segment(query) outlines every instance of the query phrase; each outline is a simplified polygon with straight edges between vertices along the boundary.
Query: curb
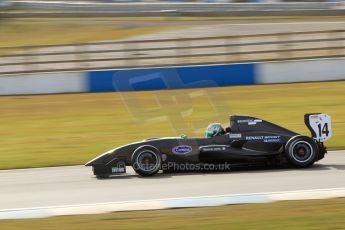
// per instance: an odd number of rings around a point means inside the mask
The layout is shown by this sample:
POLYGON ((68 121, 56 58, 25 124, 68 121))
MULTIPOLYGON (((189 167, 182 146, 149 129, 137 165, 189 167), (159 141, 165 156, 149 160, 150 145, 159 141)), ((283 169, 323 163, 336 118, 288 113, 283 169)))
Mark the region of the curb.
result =
POLYGON ((310 190, 288 191, 265 193, 243 194, 194 197, 174 198, 146 200, 100 203, 61 206, 39 207, 20 209, 14 209, 0 210, 0 220, 9 219, 42 218, 57 216, 68 215, 97 214, 121 211, 133 211, 154 210, 176 208, 185 208, 198 207, 215 206, 235 204, 264 203, 279 201, 296 200, 321 199, 345 197, 345 188, 333 188, 331 189, 320 189, 310 190))

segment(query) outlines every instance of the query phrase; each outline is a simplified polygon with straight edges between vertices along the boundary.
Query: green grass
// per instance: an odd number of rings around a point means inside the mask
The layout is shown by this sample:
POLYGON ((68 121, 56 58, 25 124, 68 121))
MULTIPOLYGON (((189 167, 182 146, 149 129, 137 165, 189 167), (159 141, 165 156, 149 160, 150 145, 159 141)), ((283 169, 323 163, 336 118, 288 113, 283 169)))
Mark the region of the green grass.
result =
POLYGON ((194 17, 169 16, 165 17, 108 17, 86 18, 27 18, 23 19, 19 18, 3 19, 0 18, 0 46, 48 45, 52 45, 69 43, 92 42, 106 40, 112 40, 123 39, 128 37, 151 33, 164 30, 169 30, 179 28, 184 28, 187 26, 195 26, 195 22, 205 23, 221 21, 226 22, 242 20, 250 22, 261 20, 262 21, 293 20, 301 21, 340 20, 345 18, 344 16, 271 16, 227 17, 194 17))
POLYGON ((178 26, 160 25, 129 26, 125 26, 120 22, 115 22, 110 19, 106 20, 94 20, 90 19, 66 21, 65 19, 56 20, 42 19, 31 20, 29 19, 24 21, 23 20, 5 20, 0 22, 0 46, 10 46, 43 45, 53 45, 71 43, 75 43, 90 42, 106 40, 114 40, 127 38, 132 36, 136 36, 176 28, 178 26))
POLYGON ((82 164, 101 153, 118 146, 150 137, 175 136, 184 133, 190 136, 203 136, 204 130, 209 123, 217 121, 227 125, 229 114, 244 114, 251 115, 268 120, 304 134, 310 135, 304 124, 303 115, 309 112, 321 112, 332 115, 333 131, 333 138, 326 143, 329 149, 345 149, 345 81, 332 82, 266 85, 174 90, 115 93, 98 93, 22 96, 0 96, 0 169, 82 164))
POLYGON ((251 204, 201 208, 195 208, 164 210, 150 211, 120 212, 105 214, 54 217, 42 219, 18 220, 0 221, 0 229, 13 230, 19 229, 34 230, 48 230, 59 229, 82 230, 100 229, 104 230, 117 229, 177 229, 181 230, 185 229, 192 230, 212 229, 261 230, 273 230, 277 229, 284 230, 307 230, 344 229, 345 223, 345 198, 339 199, 301 201, 291 201, 263 204, 251 204))

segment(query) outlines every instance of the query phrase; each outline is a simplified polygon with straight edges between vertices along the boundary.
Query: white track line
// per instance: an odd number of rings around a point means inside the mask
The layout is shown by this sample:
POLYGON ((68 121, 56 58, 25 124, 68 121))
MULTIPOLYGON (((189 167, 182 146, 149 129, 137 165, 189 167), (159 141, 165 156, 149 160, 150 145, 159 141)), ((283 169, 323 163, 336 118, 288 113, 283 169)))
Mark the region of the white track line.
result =
POLYGON ((333 188, 329 189, 302 190, 298 191, 286 191, 266 193, 237 194, 231 195, 206 196, 177 198, 159 199, 116 202, 86 204, 74 205, 56 206, 40 207, 17 209, 12 209, 0 210, 0 219, 13 219, 36 218, 42 218, 65 215, 90 214, 96 214, 120 211, 156 210, 163 209, 176 208, 197 207, 214 206, 234 204, 259 203, 265 203, 278 201, 295 200, 322 199, 342 197, 345 197, 345 188, 333 188))

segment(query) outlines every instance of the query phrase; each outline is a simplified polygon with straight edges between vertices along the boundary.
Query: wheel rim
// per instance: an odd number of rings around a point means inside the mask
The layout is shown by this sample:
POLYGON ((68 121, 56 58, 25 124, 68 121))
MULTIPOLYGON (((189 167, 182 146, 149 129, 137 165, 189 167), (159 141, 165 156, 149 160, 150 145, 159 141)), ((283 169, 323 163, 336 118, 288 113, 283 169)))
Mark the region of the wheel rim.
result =
POLYGON ((313 156, 314 153, 313 150, 312 146, 307 142, 303 141, 299 141, 292 146, 292 157, 293 157, 295 161, 302 163, 308 162, 313 156))
POLYGON ((150 151, 147 150, 140 153, 137 158, 137 167, 146 172, 150 172, 156 170, 159 165, 159 160, 158 156, 154 152, 150 151))

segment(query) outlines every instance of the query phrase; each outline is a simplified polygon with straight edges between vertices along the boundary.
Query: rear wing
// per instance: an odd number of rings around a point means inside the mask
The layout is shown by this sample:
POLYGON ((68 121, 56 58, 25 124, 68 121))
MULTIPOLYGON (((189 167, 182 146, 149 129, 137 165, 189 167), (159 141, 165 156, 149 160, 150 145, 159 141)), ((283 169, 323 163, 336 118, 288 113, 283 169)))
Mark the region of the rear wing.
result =
POLYGON ((310 113, 304 115, 304 120, 305 124, 311 132, 312 137, 315 141, 320 142, 324 142, 331 138, 332 134, 331 123, 331 118, 329 115, 320 113, 310 113))

